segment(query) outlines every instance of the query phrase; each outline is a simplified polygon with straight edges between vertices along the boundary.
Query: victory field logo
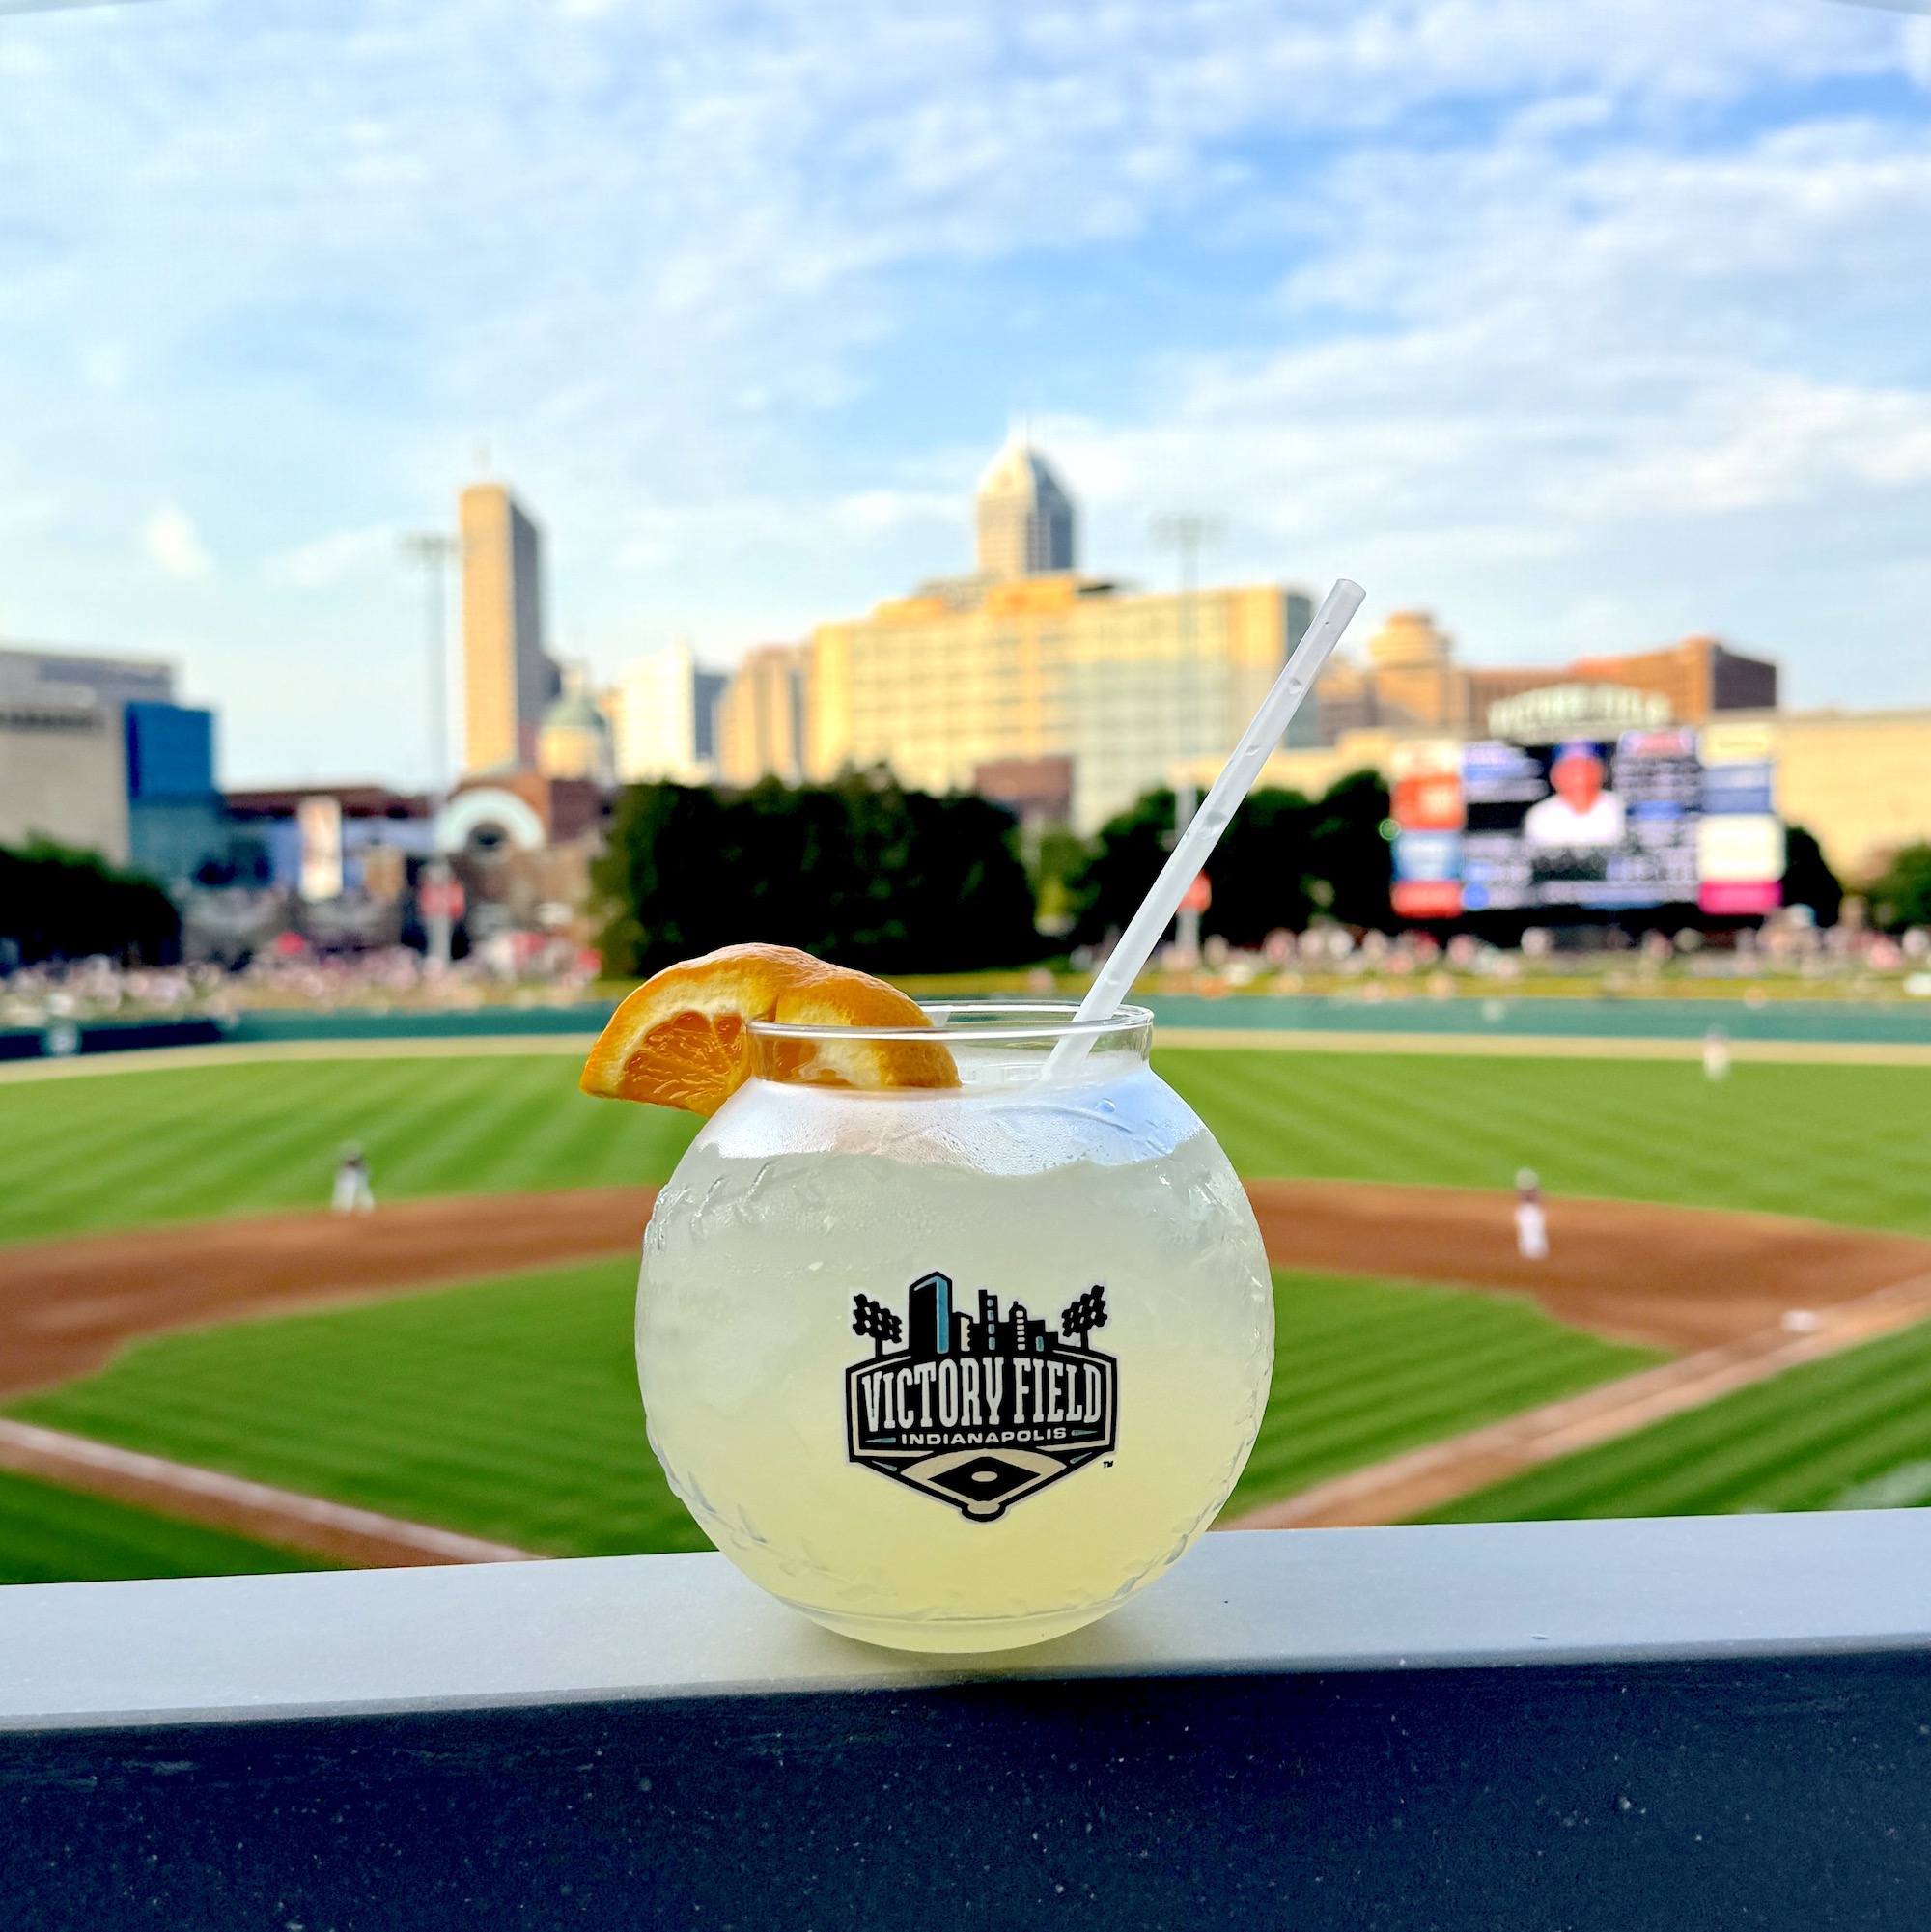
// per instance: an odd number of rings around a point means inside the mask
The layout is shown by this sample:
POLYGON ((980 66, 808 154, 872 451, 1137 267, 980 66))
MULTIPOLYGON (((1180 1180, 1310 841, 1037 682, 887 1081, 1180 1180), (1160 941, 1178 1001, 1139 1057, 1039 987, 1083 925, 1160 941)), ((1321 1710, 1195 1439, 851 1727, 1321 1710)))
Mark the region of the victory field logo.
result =
POLYGON ((996 1295, 980 1291, 976 1315, 953 1307, 953 1283, 936 1272, 910 1285, 904 1319, 863 1294, 854 1295, 854 1332, 872 1341, 875 1354, 846 1371, 848 1458, 960 1510, 969 1522, 994 1522, 1011 1506, 1115 1448, 1117 1379, 1116 1358, 1090 1346, 1090 1334, 1108 1321, 1102 1285, 1077 1296, 1061 1313, 1058 1333, 1016 1301, 1002 1319, 996 1295))

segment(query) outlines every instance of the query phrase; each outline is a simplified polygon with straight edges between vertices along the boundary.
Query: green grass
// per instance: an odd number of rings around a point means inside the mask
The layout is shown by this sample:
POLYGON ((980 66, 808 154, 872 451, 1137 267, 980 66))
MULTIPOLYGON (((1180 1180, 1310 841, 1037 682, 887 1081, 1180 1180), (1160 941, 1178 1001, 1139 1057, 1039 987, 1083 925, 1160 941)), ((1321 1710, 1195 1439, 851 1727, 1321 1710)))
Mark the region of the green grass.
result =
POLYGON ((1509 1187, 1519 1165, 1533 1166, 1551 1192, 1778 1213, 1931 1235, 1931 1069, 1740 1063, 1723 1082, 1707 1081, 1696 1062, 1300 1054, 1186 1050, 1159 1055, 1160 1072, 1205 1118, 1243 1175, 1326 1177, 1487 1188, 1509 1187))
MULTIPOLYGON (((1772 1211, 1931 1234, 1931 1070, 1740 1064, 1723 1083, 1707 1082, 1695 1063, 1181 1050, 1161 1054, 1160 1071, 1203 1114, 1242 1172, 1505 1188, 1521 1164, 1535 1165, 1552 1191, 1772 1211)), ((572 1055, 450 1059, 283 1062, 0 1084, 0 1241, 322 1204, 340 1143, 356 1138, 368 1150, 379 1198, 486 1192, 661 1180, 696 1128, 692 1116, 588 1099, 576 1092, 572 1055)))
POLYGON ((1234 1515, 1323 1480, 1652 1365, 1664 1358, 1656 1351, 1608 1342, 1556 1322, 1525 1299, 1335 1274, 1275 1271, 1276 1352, 1269 1407, 1256 1445, 1227 1508, 1234 1515))
POLYGON ((616 1259, 337 1310, 182 1332, 131 1346, 101 1373, 11 1405, 9 1413, 109 1442, 553 1554, 587 1554, 709 1547, 663 1481, 646 1440, 631 1351, 635 1262, 616 1259))
MULTIPOLYGON (((10 1413, 117 1443, 562 1555, 702 1549, 706 1541, 666 1487, 647 1444, 631 1358, 632 1264, 608 1261, 332 1311, 186 1332, 134 1345, 98 1375, 14 1404, 10 1413)), ((1520 1300, 1336 1276, 1282 1274, 1276 1281, 1280 1330, 1273 1401, 1234 1508, 1248 1506, 1339 1471, 1645 1365, 1656 1358, 1567 1330, 1520 1300)))
POLYGON ((1429 1516, 1429 1521, 1463 1522, 1704 1514, 1914 1504, 1931 1500, 1931 1323, 1824 1358, 1629 1436, 1542 1467, 1457 1500, 1429 1516))
POLYGON ((328 1568, 326 1563, 210 1529, 177 1522, 89 1496, 9 1473, 0 1473, 0 1583, 110 1581, 148 1578, 261 1573, 328 1568))
MULTIPOLYGON (((630 1358, 630 1264, 613 1262, 299 1318, 178 1335, 136 1346, 102 1374, 18 1405, 18 1412, 116 1442, 558 1553, 694 1548, 703 1540, 663 1485, 645 1444, 630 1358)), ((1707 1082, 1694 1063, 1187 1050, 1161 1054, 1161 1071, 1206 1117, 1242 1172, 1502 1188, 1526 1162, 1553 1191, 1780 1212, 1931 1235, 1931 1075, 1916 1069, 1739 1065, 1725 1083, 1707 1082)), ((660 1180, 695 1130, 691 1117, 583 1099, 570 1055, 209 1066, 0 1085, 0 1241, 322 1204, 341 1141, 363 1142, 382 1198, 660 1180)), ((1280 1280, 1281 1349, 1273 1406, 1236 1509, 1589 1385, 1647 1358, 1562 1329, 1521 1302, 1381 1282, 1301 1275, 1280 1280)), ((1930 1452, 1931 1339, 1903 1335, 1474 1498, 1450 1515, 1595 1514, 1820 1505, 1859 1483, 1897 1487, 1930 1452)), ((48 1488, 9 1483, 0 1498, 0 1577, 121 1575, 288 1566, 295 1559, 48 1488)))
POLYGON ((362 1143, 381 1198, 495 1192, 660 1181, 668 1175, 698 1125, 694 1115, 588 1098, 576 1090, 574 1055, 534 1054, 449 1059, 374 1059, 216 1066, 0 1084, 0 1241, 326 1205, 334 1162, 345 1140, 362 1143))

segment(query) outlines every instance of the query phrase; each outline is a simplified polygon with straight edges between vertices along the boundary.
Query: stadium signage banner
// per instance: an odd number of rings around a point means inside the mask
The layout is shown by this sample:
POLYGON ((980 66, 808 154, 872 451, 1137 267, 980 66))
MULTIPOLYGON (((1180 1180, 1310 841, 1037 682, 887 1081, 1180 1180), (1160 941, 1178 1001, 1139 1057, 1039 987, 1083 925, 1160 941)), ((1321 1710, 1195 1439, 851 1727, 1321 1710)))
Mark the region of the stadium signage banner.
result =
POLYGON ((1627 730, 1653 730, 1667 726, 1672 719, 1668 700, 1661 694, 1619 686, 1572 683, 1538 687, 1493 703, 1487 715, 1490 738, 1519 742, 1541 742, 1574 737, 1615 738, 1627 730))
MULTIPOLYGON (((1392 904, 1399 917, 1441 920, 1486 911, 1620 910, 1685 905, 1714 915, 1759 915, 1780 905, 1785 835, 1775 809, 1775 767, 1768 734, 1761 727, 1726 726, 1705 730, 1642 726, 1596 737, 1576 733, 1546 742, 1432 741, 1396 746, 1392 812, 1396 826, 1392 904)), ((1574 686, 1525 694, 1513 717, 1517 723, 1534 722, 1525 698, 1555 699, 1574 686)), ((1581 717, 1580 706, 1550 705, 1545 724, 1561 709, 1581 717)))
POLYGON ((1115 1448, 1119 1367, 1114 1358, 1091 1346, 1090 1333, 1107 1323, 1105 1288, 1095 1285, 1062 1310, 1058 1333, 1017 1302, 1002 1316, 997 1296, 981 1290, 975 1314, 953 1309, 951 1278, 933 1272, 909 1287, 904 1317, 862 1294, 854 1295, 853 1330, 874 1343, 874 1355, 847 1369, 845 1396, 848 1459, 960 1510, 969 1522, 994 1522, 1013 1505, 1115 1448))

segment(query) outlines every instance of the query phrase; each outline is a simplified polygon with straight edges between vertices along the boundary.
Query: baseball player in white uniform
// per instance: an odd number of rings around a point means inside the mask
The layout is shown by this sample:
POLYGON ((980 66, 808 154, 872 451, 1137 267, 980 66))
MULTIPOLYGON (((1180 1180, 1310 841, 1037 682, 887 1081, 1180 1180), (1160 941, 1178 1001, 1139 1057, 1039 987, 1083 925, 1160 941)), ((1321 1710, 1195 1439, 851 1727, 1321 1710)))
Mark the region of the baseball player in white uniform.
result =
POLYGON ((1538 1177, 1534 1170, 1524 1167, 1517 1175, 1517 1199, 1514 1214, 1518 1251, 1522 1258, 1538 1261, 1546 1259, 1549 1253, 1547 1222, 1538 1177))
POLYGON ((368 1165, 359 1147, 352 1143, 345 1147, 335 1174, 332 1198, 332 1211, 339 1215, 371 1213, 375 1205, 368 1165))

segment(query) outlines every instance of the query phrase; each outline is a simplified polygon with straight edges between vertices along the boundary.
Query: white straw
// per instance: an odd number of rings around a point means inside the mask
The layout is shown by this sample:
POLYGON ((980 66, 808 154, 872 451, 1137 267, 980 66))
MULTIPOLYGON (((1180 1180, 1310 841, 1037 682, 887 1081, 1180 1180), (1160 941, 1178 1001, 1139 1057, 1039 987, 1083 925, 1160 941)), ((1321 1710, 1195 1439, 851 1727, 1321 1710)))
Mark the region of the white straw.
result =
MULTIPOLYGON (((1169 858, 1077 1009, 1076 1022, 1105 1020, 1117 1011, 1180 908, 1181 901, 1212 853, 1365 597, 1361 586, 1343 578, 1333 585, 1296 650, 1254 715, 1193 819, 1179 837, 1169 858)), ((1069 1034, 1056 1043, 1044 1071, 1049 1078, 1086 1053, 1088 1037, 1069 1034)))

